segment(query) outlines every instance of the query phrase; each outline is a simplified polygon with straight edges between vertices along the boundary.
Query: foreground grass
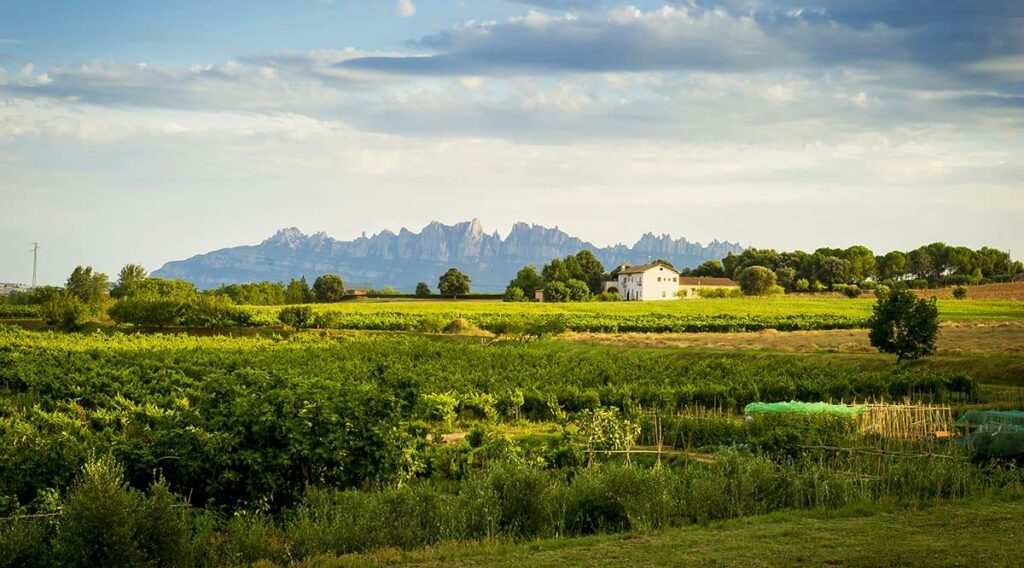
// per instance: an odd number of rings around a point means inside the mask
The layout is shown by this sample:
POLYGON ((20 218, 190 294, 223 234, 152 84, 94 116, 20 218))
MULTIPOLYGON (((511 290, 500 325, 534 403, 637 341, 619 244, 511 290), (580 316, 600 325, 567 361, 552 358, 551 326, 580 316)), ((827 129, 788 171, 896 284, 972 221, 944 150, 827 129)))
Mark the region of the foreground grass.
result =
POLYGON ((305 567, 410 566, 669 566, 686 565, 787 566, 796 565, 823 566, 1019 566, 1024 553, 1024 524, 1018 522, 1024 513, 1024 501, 975 500, 950 502, 914 511, 890 507, 846 509, 832 512, 785 512, 699 526, 670 529, 653 533, 547 540, 517 545, 504 543, 450 544, 422 551, 407 552, 388 550, 371 554, 334 558, 315 558, 300 565, 305 567))

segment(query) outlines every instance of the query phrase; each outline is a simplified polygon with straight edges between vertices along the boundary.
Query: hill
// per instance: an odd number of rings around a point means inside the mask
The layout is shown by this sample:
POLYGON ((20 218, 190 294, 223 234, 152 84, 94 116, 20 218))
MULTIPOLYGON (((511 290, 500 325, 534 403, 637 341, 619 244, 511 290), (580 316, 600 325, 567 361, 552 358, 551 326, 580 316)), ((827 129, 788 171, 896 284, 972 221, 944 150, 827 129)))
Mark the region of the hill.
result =
POLYGON ((540 267, 551 259, 587 249, 592 251, 608 269, 622 263, 636 264, 663 257, 678 267, 693 267, 708 259, 716 259, 744 250, 739 244, 716 241, 703 245, 667 235, 644 234, 635 244, 599 247, 556 228, 516 223, 504 239, 496 232, 486 234, 478 219, 453 225, 432 222, 416 234, 404 228, 397 233, 385 230, 369 237, 365 235, 350 241, 339 241, 322 232, 307 236, 295 227, 283 229, 259 244, 226 248, 168 263, 154 272, 154 276, 189 280, 201 288, 212 288, 223 284, 265 280, 282 281, 305 275, 309 278, 325 273, 339 273, 351 284, 391 285, 411 291, 420 280, 435 286, 439 275, 452 265, 470 274, 476 291, 502 291, 518 269, 530 263, 540 267))

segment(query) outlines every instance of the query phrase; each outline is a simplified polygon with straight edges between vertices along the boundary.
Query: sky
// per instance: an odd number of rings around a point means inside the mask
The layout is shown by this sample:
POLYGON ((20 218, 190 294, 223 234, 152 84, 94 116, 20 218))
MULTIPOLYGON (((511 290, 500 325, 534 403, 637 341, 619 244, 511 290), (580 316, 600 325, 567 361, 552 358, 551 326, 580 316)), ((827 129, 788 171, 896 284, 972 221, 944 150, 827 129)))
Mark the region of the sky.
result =
POLYGON ((129 0, 2 0, 0 12, 0 282, 27 282, 31 276, 30 242, 40 242, 40 283, 61 283, 78 263, 113 274, 128 261, 156 269, 165 262, 228 246, 257 243, 284 226, 338 237, 480 218, 486 230, 506 234, 515 220, 555 226, 600 246, 635 241, 647 231, 704 242, 716 239, 787 250, 865 244, 878 252, 941 241, 961 246, 996 246, 1024 259, 1024 3, 1014 0, 806 0, 738 0, 623 3, 612 0, 180 0, 171 3, 129 0))

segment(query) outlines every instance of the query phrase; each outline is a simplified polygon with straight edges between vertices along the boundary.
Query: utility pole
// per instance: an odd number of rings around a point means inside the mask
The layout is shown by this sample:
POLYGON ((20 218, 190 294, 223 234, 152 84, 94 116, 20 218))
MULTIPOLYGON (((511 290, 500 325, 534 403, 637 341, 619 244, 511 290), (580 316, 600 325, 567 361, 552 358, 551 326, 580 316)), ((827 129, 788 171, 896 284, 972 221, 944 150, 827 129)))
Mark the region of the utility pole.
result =
POLYGON ((33 256, 33 265, 31 285, 33 289, 37 287, 37 278, 38 260, 39 242, 32 242, 33 248, 32 247, 33 256))

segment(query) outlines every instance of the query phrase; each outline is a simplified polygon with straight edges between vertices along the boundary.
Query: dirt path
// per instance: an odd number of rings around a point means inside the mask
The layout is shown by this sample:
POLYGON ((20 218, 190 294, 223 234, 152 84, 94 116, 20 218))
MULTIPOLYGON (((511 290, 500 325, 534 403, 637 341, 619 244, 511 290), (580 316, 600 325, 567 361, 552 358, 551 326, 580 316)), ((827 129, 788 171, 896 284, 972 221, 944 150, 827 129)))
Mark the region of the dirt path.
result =
MULTIPOLYGON (((634 333, 603 334, 595 333, 569 333, 560 338, 568 341, 623 346, 784 351, 797 352, 854 353, 873 353, 878 352, 869 344, 867 329, 852 330, 836 330, 781 332, 770 330, 758 332, 728 333, 674 333, 656 334, 634 333)), ((1024 353, 1024 322, 1004 322, 1000 323, 964 323, 946 324, 941 327, 937 344, 939 354, 952 355, 962 353, 992 353, 1013 354, 1024 353)))

